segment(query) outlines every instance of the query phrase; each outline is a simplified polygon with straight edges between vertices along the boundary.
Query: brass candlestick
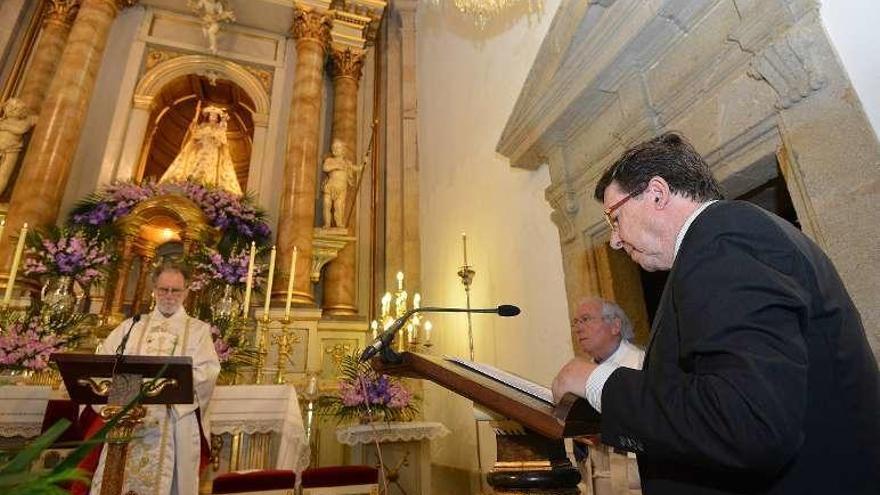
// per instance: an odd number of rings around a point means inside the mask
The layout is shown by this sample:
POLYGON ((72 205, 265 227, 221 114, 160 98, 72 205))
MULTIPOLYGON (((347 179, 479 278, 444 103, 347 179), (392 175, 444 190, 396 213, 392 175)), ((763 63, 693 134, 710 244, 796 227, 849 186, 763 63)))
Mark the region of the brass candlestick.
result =
MULTIPOLYGON (((475 274, 475 272, 469 264, 463 264, 457 273, 460 278, 465 290, 466 298, 466 306, 469 311, 471 308, 470 290, 475 274)), ((474 347, 473 330, 471 312, 466 312, 468 326, 469 352, 470 360, 474 362, 474 347)))
POLYGON ((257 350, 257 356, 255 366, 255 375, 254 384, 263 384, 263 372, 266 361, 266 357, 268 353, 268 334, 267 336, 269 319, 265 317, 257 321, 256 333, 255 337, 257 350))
POLYGON ((293 344, 300 342, 300 338, 292 333, 289 328, 284 327, 279 334, 275 335, 273 340, 278 346, 278 367, 275 380, 275 384, 285 384, 284 375, 285 369, 290 357, 293 344))

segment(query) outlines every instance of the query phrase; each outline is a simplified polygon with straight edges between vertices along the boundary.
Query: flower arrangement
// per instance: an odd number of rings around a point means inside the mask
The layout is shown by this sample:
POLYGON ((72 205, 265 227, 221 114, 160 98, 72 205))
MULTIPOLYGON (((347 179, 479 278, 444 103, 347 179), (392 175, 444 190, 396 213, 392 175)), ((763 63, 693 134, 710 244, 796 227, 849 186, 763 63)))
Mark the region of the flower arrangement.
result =
POLYGON ((91 237, 81 231, 73 231, 53 227, 44 231, 33 231, 28 234, 28 247, 23 267, 24 275, 46 275, 52 277, 70 277, 84 287, 103 276, 105 269, 112 257, 107 253, 106 242, 99 237, 91 237))
POLYGON ((414 419, 418 412, 417 402, 420 399, 407 389, 400 379, 378 373, 367 364, 359 362, 359 351, 344 357, 340 365, 342 374, 337 395, 322 397, 318 405, 322 412, 336 416, 338 422, 367 418, 388 421, 408 421, 414 419))
POLYGON ((57 314, 45 311, 40 303, 35 303, 25 311, 5 309, 0 310, 0 368, 10 370, 20 370, 43 371, 49 366, 49 358, 52 353, 65 351, 75 348, 86 335, 79 326, 88 315, 77 313, 57 314))
POLYGON ((182 195, 194 202, 203 212, 211 225, 223 232, 221 244, 230 246, 248 244, 252 241, 259 246, 266 246, 271 236, 271 230, 265 221, 266 213, 254 205, 253 198, 247 195, 241 197, 219 188, 189 181, 187 182, 158 184, 150 182, 139 184, 131 182, 116 182, 90 195, 78 203, 71 212, 68 219, 70 225, 91 230, 99 230, 107 227, 119 218, 128 214, 138 203, 153 197, 168 194, 182 195))
MULTIPOLYGON (((199 291, 206 288, 219 288, 228 285, 236 289, 243 288, 246 283, 249 255, 247 250, 232 249, 229 254, 225 256, 217 249, 203 247, 194 256, 192 261, 193 273, 193 279, 189 289, 199 291)), ((257 289, 263 285, 264 279, 262 272, 264 267, 259 264, 254 264, 253 287, 257 289)))

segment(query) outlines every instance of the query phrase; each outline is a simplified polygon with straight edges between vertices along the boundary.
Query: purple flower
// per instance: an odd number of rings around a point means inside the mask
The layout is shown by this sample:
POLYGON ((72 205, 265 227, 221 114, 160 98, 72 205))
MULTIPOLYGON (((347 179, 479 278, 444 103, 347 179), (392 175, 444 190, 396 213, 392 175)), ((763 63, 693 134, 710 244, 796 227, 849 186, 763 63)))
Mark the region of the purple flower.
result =
POLYGON ((80 284, 86 285, 100 277, 103 270, 110 261, 110 257, 105 251, 106 247, 104 242, 90 237, 82 231, 76 232, 58 231, 52 230, 45 234, 41 233, 37 235, 37 241, 27 250, 23 270, 26 275, 41 274, 50 274, 74 277, 80 284))

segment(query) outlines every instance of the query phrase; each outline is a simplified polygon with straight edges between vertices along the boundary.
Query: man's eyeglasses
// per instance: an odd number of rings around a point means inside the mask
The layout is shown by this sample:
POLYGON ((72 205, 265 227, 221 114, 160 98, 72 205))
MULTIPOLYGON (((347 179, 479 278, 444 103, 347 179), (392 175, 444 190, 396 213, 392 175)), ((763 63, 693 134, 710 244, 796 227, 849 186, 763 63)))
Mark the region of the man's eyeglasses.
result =
POLYGON ((176 288, 158 287, 154 290, 156 290, 157 294, 164 295, 179 295, 187 289, 182 288, 176 288))
POLYGON ((613 218, 610 216, 618 209, 624 205, 627 201, 640 194, 647 188, 647 186, 636 189, 609 207, 603 210, 604 218, 610 230, 616 232, 619 226, 617 217, 613 218))
POLYGON ((626 196, 608 208, 604 209, 603 214, 604 214, 604 218, 610 230, 613 232, 617 231, 618 227, 618 219, 611 217, 612 213, 618 209, 629 200, 637 194, 635 193, 631 193, 626 196))
POLYGON ((572 328, 576 327, 580 325, 584 325, 592 322, 602 320, 602 317, 595 317, 588 315, 583 316, 572 319, 570 323, 572 328))

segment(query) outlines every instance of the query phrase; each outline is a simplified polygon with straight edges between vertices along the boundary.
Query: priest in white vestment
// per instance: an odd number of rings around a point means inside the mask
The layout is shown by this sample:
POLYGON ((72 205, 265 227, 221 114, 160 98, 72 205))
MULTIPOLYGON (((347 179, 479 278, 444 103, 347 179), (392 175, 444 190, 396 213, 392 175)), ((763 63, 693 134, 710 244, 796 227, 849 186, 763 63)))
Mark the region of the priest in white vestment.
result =
MULTIPOLYGON (((198 415, 201 415, 202 432, 206 439, 210 438, 207 417, 208 407, 221 366, 213 344, 209 324, 188 316, 182 305, 187 296, 188 271, 181 265, 165 261, 153 274, 153 281, 156 306, 152 313, 144 314, 132 328, 132 319, 126 320, 111 333, 98 349, 98 354, 113 354, 131 327, 131 332, 124 349, 124 354, 164 356, 191 356, 193 360, 193 377, 194 399, 193 404, 145 406, 148 413, 142 425, 136 429, 128 450, 122 494, 135 493, 139 495, 197 495, 199 482, 200 438, 198 415)), ((104 448, 91 487, 91 494, 100 494, 106 453, 104 448)))

